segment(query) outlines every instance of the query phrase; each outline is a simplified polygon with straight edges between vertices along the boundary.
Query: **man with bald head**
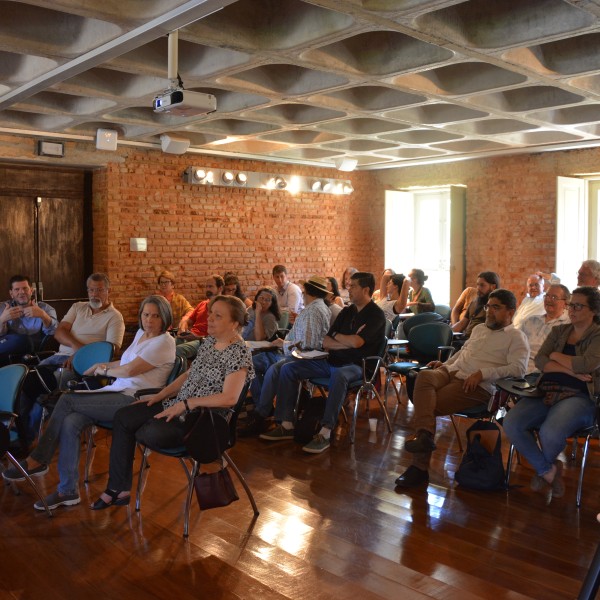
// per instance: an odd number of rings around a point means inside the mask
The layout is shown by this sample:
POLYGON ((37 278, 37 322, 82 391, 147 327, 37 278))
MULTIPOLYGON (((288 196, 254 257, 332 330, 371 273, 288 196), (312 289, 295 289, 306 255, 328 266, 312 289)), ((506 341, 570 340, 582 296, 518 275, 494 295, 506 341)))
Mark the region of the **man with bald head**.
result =
POLYGON ((525 320, 530 317, 536 315, 541 315, 545 313, 544 302, 544 278, 539 274, 530 274, 527 280, 527 294, 518 308, 513 319, 513 324, 516 328, 520 328, 525 320))

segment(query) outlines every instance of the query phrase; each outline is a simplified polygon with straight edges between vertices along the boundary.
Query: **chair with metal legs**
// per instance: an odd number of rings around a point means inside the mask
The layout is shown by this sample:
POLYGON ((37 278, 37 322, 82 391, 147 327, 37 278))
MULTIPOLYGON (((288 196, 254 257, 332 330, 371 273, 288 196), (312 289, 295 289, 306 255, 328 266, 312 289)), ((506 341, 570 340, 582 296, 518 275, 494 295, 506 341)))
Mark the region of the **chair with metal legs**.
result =
MULTIPOLYGON (((27 366, 20 364, 13 364, 0 368, 0 438, 1 442, 0 453, 0 458, 6 456, 10 462, 23 476, 36 493, 50 518, 52 515, 44 496, 27 472, 9 450, 12 432, 18 414, 13 411, 20 393, 21 387, 28 371, 27 366)), ((17 494, 19 493, 18 489, 13 483, 13 488, 17 494)))
MULTIPOLYGON (((390 434, 392 430, 391 422, 387 410, 386 399, 381 397, 377 389, 378 383, 380 384, 380 369, 385 366, 384 359, 387 348, 387 338, 385 336, 377 356, 371 356, 363 358, 362 363, 362 378, 351 382, 348 386, 348 393, 355 392, 355 403, 352 422, 350 432, 350 442, 354 444, 358 409, 361 399, 366 398, 367 412, 369 409, 369 401, 375 398, 378 402, 382 410, 390 434)), ((317 387, 323 396, 327 396, 327 389, 329 382, 329 378, 313 378, 308 381, 317 387)), ((346 417, 345 409, 342 409, 342 414, 346 417)))
MULTIPOLYGON (((149 449, 164 456, 177 458, 185 472, 188 484, 184 513, 184 520, 183 537, 189 537, 189 518, 194 488, 194 479, 199 472, 200 463, 190 456, 184 446, 173 448, 163 448, 147 445, 143 447, 142 460, 139 472, 135 506, 136 512, 141 510, 142 493, 144 485, 144 474, 147 470, 147 457, 149 449)), ((234 408, 230 410, 229 418, 230 438, 231 442, 230 449, 236 442, 236 428, 237 418, 246 398, 250 384, 246 384, 243 389, 234 408)), ((226 463, 233 470, 245 491, 256 517, 259 512, 251 490, 242 474, 235 463, 226 451, 222 451, 222 456, 226 463)))
MULTIPOLYGON (((112 432, 113 425, 112 420, 98 422, 88 428, 87 443, 87 452, 84 476, 84 482, 89 484, 89 475, 90 469, 93 459, 93 449, 95 446, 94 437, 95 429, 98 427, 112 432)), ((186 361, 183 357, 176 356, 173 367, 166 382, 166 386, 173 382, 179 375, 185 371, 186 361)), ((148 395, 159 392, 161 388, 146 388, 137 392, 139 396, 148 395)))

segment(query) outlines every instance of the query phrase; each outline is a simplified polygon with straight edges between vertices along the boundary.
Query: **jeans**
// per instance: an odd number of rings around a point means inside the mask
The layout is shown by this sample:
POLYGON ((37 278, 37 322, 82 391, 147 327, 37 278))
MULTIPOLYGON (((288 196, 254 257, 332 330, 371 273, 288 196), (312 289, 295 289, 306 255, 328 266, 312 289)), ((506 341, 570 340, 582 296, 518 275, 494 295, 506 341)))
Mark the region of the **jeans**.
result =
POLYGON ((324 415, 320 425, 329 429, 333 429, 337 422, 338 416, 346 396, 349 384, 362 379, 362 366, 351 364, 338 367, 332 366, 324 359, 306 360, 293 359, 293 361, 285 363, 279 371, 279 382, 277 390, 277 402, 275 412, 275 419, 280 422, 285 421, 293 421, 294 411, 298 390, 299 382, 305 379, 318 378, 329 378, 328 386, 329 390, 324 415))
POLYGON ((113 438, 110 453, 110 459, 108 489, 119 491, 130 491, 132 484, 134 455, 137 442, 152 448, 175 448, 184 444, 184 424, 176 418, 169 422, 164 419, 154 419, 154 415, 162 412, 163 406, 160 402, 150 406, 143 404, 136 404, 122 408, 115 414, 113 426, 113 438))
POLYGON ((53 411, 46 430, 39 440, 38 444, 31 454, 32 459, 43 464, 49 464, 56 450, 60 446, 58 468, 60 481, 58 487, 58 493, 63 494, 78 494, 79 461, 81 444, 80 436, 83 430, 97 421, 111 421, 119 408, 129 404, 133 401, 133 397, 113 392, 104 393, 70 393, 62 395, 53 411))
POLYGON ((542 476, 551 470, 553 462, 566 445, 566 438, 579 429, 592 425, 594 421, 595 411, 594 403, 587 394, 582 393, 562 400, 551 407, 545 405, 542 398, 525 398, 520 400, 513 409, 508 412, 503 422, 504 431, 518 452, 527 459, 538 475, 542 476), (539 446, 532 431, 533 428, 539 428, 539 446))
POLYGON ((253 401, 255 405, 258 405, 265 376, 270 366, 280 361, 283 357, 282 353, 269 351, 270 352, 259 352, 252 355, 252 360, 255 372, 255 376, 250 385, 250 390, 253 401))
MULTIPOLYGON (((264 376, 258 401, 254 403, 257 414, 265 418, 269 417, 272 409, 275 397, 278 391, 279 377, 281 369, 284 365, 297 359, 291 357, 283 358, 279 355, 281 359, 270 366, 264 376)), ((253 382, 257 380, 255 378, 253 382)))

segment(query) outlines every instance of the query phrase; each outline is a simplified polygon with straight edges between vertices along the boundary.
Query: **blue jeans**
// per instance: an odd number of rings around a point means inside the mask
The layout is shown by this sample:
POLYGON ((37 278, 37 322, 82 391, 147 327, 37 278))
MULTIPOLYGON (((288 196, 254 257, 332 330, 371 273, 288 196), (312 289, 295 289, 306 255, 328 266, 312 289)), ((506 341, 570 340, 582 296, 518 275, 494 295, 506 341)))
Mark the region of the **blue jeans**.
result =
POLYGON ((279 382, 277 390, 277 402, 275 412, 275 419, 280 422, 285 421, 293 421, 294 409, 298 391, 299 382, 306 379, 317 378, 329 378, 328 393, 325 410, 321 425, 329 429, 333 429, 337 422, 338 416, 346 396, 349 384, 358 380, 362 380, 362 367, 353 364, 336 367, 330 365, 327 361, 322 359, 314 360, 302 360, 296 359, 283 365, 279 372, 279 382))
POLYGON ((257 414, 265 418, 269 417, 276 396, 278 392, 279 378, 281 368, 286 364, 297 359, 290 357, 282 358, 280 354, 281 360, 271 365, 266 372, 261 388, 260 394, 258 399, 255 403, 255 410, 257 414))
POLYGON ((261 396, 261 392, 265 375, 271 365, 275 364, 283 358, 282 354, 278 352, 260 352, 252 355, 252 360, 255 372, 255 376, 250 385, 250 390, 253 401, 255 405, 258 405, 261 396))
POLYGON ((56 450, 60 446, 58 468, 60 481, 58 487, 58 493, 63 494, 78 494, 79 461, 81 444, 81 434, 84 429, 97 421, 112 421, 117 410, 133 401, 133 397, 114 392, 104 393, 70 393, 62 395, 53 411, 46 430, 39 440, 38 444, 31 454, 32 459, 43 464, 49 464, 56 450))
POLYGON ((566 438, 579 429, 592 425, 594 421, 595 409, 594 403, 586 393, 564 399, 551 407, 545 405, 542 398, 525 398, 520 400, 513 409, 508 412, 503 422, 503 427, 507 436, 514 445, 518 452, 528 460, 538 475, 542 476, 551 470, 553 462, 566 445, 566 438), (532 431, 533 428, 539 428, 539 446, 532 431))

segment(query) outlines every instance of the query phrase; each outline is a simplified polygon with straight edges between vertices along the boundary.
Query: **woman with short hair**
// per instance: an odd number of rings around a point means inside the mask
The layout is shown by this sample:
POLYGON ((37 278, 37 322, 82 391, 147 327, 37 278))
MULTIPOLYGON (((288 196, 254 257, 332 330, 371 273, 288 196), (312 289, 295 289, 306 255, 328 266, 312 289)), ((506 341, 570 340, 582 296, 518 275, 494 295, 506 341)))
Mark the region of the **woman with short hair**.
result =
MULTIPOLYGON (((80 502, 78 487, 79 461, 82 431, 96 422, 111 421, 119 408, 133 403, 135 392, 140 389, 163 386, 172 370, 175 358, 175 341, 167 331, 173 322, 170 305, 164 297, 153 294, 142 301, 138 315, 139 329, 132 343, 124 352, 120 360, 95 364, 83 374, 116 377, 112 384, 91 392, 74 392, 61 395, 53 411, 44 434, 40 438, 38 444, 28 458, 20 463, 30 476, 41 476, 48 472, 48 465, 60 445, 58 465, 60 480, 57 490, 45 499, 50 510, 62 505, 74 505, 80 502)), ((9 481, 19 481, 25 479, 17 468, 5 470, 2 477, 9 481)), ((33 505, 36 510, 45 510, 43 503, 39 501, 33 505)))

